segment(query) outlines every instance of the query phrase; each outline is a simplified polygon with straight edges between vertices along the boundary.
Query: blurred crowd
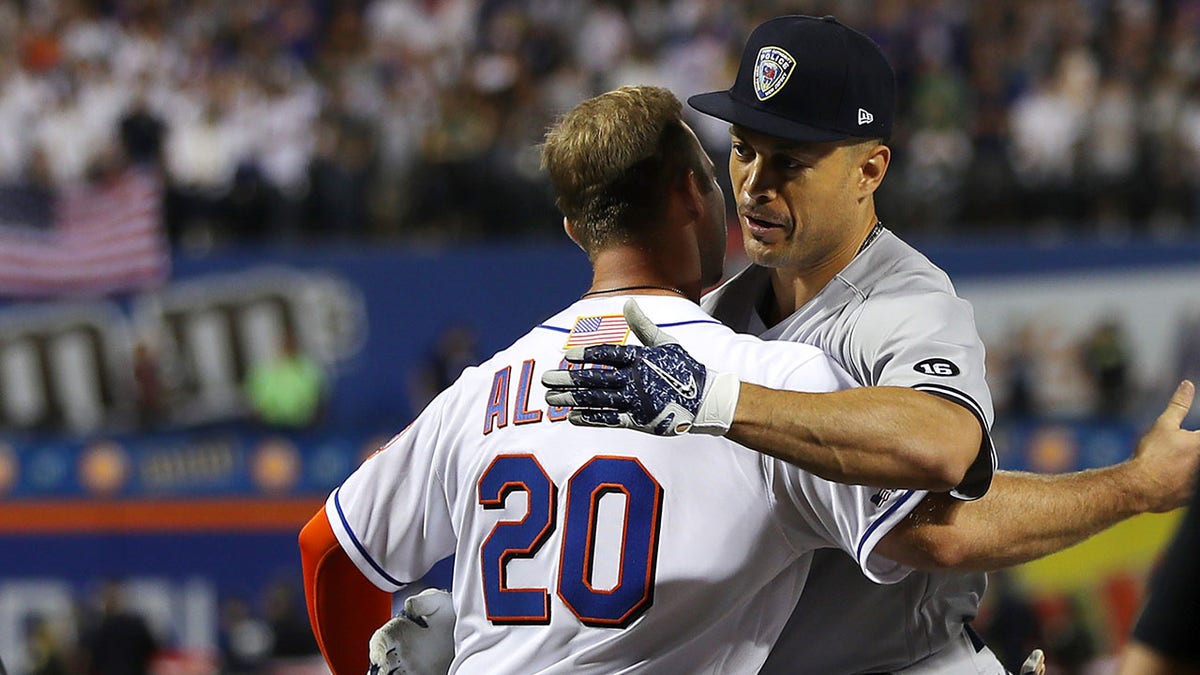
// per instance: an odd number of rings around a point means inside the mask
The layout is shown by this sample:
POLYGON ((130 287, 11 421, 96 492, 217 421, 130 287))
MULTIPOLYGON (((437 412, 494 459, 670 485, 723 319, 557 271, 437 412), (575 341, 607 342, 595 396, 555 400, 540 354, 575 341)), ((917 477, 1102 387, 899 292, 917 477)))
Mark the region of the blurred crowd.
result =
MULTIPOLYGON (((319 237, 353 240, 460 241, 464 238, 558 236, 558 218, 539 171, 536 145, 553 116, 585 97, 629 82, 665 85, 681 96, 730 85, 745 36, 757 22, 780 13, 833 14, 879 41, 893 63, 901 86, 893 174, 880 197, 884 218, 896 229, 931 233, 978 228, 1069 232, 1078 227, 1113 233, 1187 234, 1200 223, 1200 3, 1195 0, 884 0, 719 2, 715 0, 256 0, 24 0, 0 2, 0 184, 44 190, 82 179, 117 160, 160 164, 167 180, 167 218, 174 240, 200 247, 214 242, 319 237)), ((695 125, 716 158, 726 154, 726 125, 693 114, 695 125)))
POLYGON ((225 675, 324 675, 328 673, 311 631, 299 583, 283 579, 263 590, 263 597, 253 604, 235 596, 223 600, 215 653, 189 652, 178 648, 169 629, 155 625, 144 610, 136 606, 129 589, 117 580, 106 580, 92 598, 82 598, 73 617, 32 616, 28 622, 27 652, 19 662, 25 666, 13 674, 35 675, 163 675, 171 673, 218 673, 225 675))

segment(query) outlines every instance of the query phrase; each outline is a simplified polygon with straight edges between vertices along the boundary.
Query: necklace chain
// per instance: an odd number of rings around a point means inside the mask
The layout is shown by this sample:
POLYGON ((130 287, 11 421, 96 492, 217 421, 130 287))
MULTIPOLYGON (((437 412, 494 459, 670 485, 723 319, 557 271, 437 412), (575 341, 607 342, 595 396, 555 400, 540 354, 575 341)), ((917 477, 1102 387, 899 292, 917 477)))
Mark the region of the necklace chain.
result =
POLYGON ((636 290, 659 290, 668 291, 686 297, 684 292, 674 287, 657 285, 633 285, 593 291, 582 294, 581 299, 596 295, 636 290))

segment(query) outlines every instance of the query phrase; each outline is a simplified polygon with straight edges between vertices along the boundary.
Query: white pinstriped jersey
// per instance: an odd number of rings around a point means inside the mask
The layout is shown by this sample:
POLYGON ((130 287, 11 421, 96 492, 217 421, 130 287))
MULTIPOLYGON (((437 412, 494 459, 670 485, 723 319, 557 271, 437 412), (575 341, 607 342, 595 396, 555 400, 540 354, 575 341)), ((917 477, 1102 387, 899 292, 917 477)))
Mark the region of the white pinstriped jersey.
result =
MULTIPOLYGON (((393 591, 422 576, 436 561, 455 554, 454 587, 456 656, 451 671, 467 673, 751 673, 761 666, 799 596, 813 549, 838 548, 861 562, 863 571, 879 582, 898 582, 909 570, 874 553, 874 546, 926 493, 918 491, 885 491, 830 483, 717 437, 691 436, 686 442, 629 431, 575 427, 564 421, 565 410, 545 407, 539 374, 560 364, 569 330, 578 325, 611 332, 613 321, 582 321, 584 317, 620 316, 624 296, 578 301, 481 365, 468 370, 405 430, 331 493, 325 508, 341 545, 362 572, 382 589, 393 591)), ((768 342, 731 332, 685 299, 642 295, 641 307, 698 358, 750 381, 783 388, 830 392, 853 383, 813 346, 768 342)))
MULTIPOLYGON (((849 372, 859 384, 910 387, 952 400, 972 411, 984 429, 984 446, 955 495, 968 500, 985 494, 995 468, 995 455, 989 433, 994 411, 985 379, 984 348, 976 330, 971 305, 957 296, 947 274, 885 228, 876 239, 807 304, 775 326, 767 328, 756 308, 770 290, 769 270, 751 265, 701 300, 705 310, 734 329, 767 339, 800 342, 818 346, 849 372)), ((964 621, 974 618, 986 583, 986 575, 915 572, 899 584, 884 587, 868 582, 849 558, 837 552, 822 551, 815 554, 809 583, 763 673, 850 673, 894 671, 926 658, 961 636, 964 621)), ((947 673, 976 672, 951 666, 947 673)))

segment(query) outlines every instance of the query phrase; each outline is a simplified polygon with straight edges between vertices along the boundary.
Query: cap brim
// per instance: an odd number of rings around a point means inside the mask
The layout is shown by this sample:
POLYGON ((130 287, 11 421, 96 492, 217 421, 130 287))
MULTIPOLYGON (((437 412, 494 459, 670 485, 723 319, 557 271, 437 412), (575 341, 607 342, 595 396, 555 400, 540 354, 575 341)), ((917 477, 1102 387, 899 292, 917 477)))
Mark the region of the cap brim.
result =
POLYGON ((741 101, 735 98, 727 90, 693 95, 687 99, 689 106, 703 113, 755 132, 789 140, 804 142, 819 142, 845 139, 849 135, 841 132, 822 129, 793 121, 741 101))

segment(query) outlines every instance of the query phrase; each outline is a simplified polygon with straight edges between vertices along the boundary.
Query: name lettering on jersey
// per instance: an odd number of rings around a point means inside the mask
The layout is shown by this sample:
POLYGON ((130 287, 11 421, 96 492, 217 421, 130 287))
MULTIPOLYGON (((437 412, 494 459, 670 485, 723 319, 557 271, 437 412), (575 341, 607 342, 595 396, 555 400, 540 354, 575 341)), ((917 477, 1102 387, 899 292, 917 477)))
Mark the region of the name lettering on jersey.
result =
POLYGON ((941 358, 931 358, 922 361, 914 365, 913 369, 918 372, 927 375, 946 377, 957 376, 962 372, 957 365, 947 359, 941 358))
POLYGON ((543 415, 542 410, 528 410, 528 403, 530 388, 532 381, 535 363, 533 359, 524 361, 519 381, 513 418, 516 425, 540 422, 543 415))
MULTIPOLYGON (((495 372, 485 408, 485 418, 483 428, 483 435, 490 434, 493 430, 506 427, 509 423, 511 402, 511 418, 515 425, 531 424, 544 421, 559 422, 567 419, 569 408, 562 406, 548 406, 530 409, 530 401, 535 373, 539 372, 534 358, 523 362, 516 386, 515 396, 509 394, 513 383, 511 376, 513 368, 509 365, 495 372)), ((576 369, 582 367, 581 364, 570 363, 563 359, 559 365, 558 369, 576 369)))
POLYGON ((506 366, 495 373, 485 412, 484 434, 490 434, 494 427, 503 429, 508 423, 509 384, 511 379, 511 366, 506 366))

